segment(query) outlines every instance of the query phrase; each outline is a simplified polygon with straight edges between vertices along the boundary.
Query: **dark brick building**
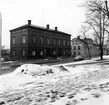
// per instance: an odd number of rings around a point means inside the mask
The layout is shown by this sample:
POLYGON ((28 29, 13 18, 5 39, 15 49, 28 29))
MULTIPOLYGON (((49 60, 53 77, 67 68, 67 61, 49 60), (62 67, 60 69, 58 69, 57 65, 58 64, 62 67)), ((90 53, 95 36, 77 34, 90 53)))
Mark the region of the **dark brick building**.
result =
POLYGON ((56 57, 66 57, 70 56, 71 50, 70 41, 71 35, 57 30, 59 29, 56 26, 54 30, 49 28, 49 26, 48 24, 46 28, 37 26, 31 24, 31 20, 28 20, 28 24, 24 25, 14 29, 10 30, 10 40, 11 38, 10 45, 10 56, 11 60, 27 60, 38 59, 42 59, 56 57))

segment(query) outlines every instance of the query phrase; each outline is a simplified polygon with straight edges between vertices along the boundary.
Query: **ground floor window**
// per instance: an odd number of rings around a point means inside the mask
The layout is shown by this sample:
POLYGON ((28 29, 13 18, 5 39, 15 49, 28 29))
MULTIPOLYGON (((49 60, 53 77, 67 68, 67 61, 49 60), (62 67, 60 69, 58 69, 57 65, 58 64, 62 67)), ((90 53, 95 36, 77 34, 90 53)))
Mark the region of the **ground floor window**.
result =
POLYGON ((22 51, 22 55, 25 56, 26 54, 26 50, 24 48, 22 51))
POLYGON ((36 55, 36 51, 34 49, 32 52, 32 56, 35 56, 36 55))
POLYGON ((74 52, 73 56, 74 54, 74 58, 76 56, 76 52, 74 52))
POLYGON ((43 50, 41 50, 40 53, 41 56, 45 55, 44 54, 43 50))
POLYGON ((80 52, 78 52, 78 55, 80 55, 80 52))
POLYGON ((14 49, 12 52, 13 56, 15 56, 15 52, 16 53, 14 49))
POLYGON ((56 55, 56 51, 54 49, 53 54, 54 55, 56 55))

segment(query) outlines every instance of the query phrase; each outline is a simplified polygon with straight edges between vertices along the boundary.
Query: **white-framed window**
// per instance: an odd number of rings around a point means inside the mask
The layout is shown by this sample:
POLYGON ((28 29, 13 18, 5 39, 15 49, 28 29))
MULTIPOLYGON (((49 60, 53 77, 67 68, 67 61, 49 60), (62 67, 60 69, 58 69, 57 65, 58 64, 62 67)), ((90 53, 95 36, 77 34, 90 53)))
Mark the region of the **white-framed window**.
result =
POLYGON ((32 52, 32 56, 35 56, 36 55, 36 51, 34 49, 32 52))
POLYGON ((74 46, 74 50, 76 50, 76 46, 74 46))
POLYGON ((26 35, 23 35, 22 38, 22 42, 25 43, 26 43, 26 35))
POLYGON ((78 46, 78 50, 80 50, 80 46, 78 46))
POLYGON ((25 56, 26 54, 26 50, 24 48, 22 51, 22 56, 25 56))
POLYGON ((74 52, 74 56, 76 56, 76 52, 74 52))
POLYGON ((51 39, 47 38, 47 44, 50 44, 50 40, 51 39))
POLYGON ((43 44, 43 37, 40 37, 40 44, 43 44))
POLYGON ((16 44, 16 37, 13 37, 12 40, 12 44, 16 44))

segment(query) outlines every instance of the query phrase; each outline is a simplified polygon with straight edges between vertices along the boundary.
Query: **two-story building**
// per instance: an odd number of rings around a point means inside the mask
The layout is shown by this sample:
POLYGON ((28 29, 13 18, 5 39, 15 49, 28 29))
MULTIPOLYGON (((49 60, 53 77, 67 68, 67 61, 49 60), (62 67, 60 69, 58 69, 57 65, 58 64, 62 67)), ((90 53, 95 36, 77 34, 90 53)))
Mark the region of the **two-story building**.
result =
POLYGON ((71 49, 72 57, 74 57, 80 55, 86 57, 90 56, 89 55, 89 51, 90 51, 90 55, 91 57, 98 56, 99 52, 97 51, 99 50, 97 45, 92 42, 94 41, 90 38, 85 38, 83 39, 78 36, 77 38, 73 38, 71 41, 71 49))
POLYGON ((10 56, 11 60, 26 60, 39 59, 43 59, 51 57, 69 57, 71 53, 71 48, 70 41, 71 35, 63 32, 59 31, 57 27, 54 28, 56 29, 50 29, 50 27, 48 24, 47 27, 41 27, 34 25, 31 24, 31 20, 28 20, 28 23, 25 25, 18 27, 14 29, 10 30, 10 37, 11 41, 10 42, 10 56))

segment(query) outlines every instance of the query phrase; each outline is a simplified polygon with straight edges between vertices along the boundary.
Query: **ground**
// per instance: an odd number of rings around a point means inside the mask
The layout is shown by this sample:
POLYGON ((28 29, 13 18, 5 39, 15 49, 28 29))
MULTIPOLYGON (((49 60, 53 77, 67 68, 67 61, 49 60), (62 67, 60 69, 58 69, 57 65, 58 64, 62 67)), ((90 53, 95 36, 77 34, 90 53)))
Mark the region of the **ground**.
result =
POLYGON ((12 73, 0 76, 0 105, 99 105, 108 105, 109 101, 108 99, 109 97, 109 56, 104 56, 105 60, 101 61, 98 60, 98 58, 96 59, 68 63, 62 64, 58 64, 50 66, 46 65, 26 64, 18 68, 13 72, 12 73))

